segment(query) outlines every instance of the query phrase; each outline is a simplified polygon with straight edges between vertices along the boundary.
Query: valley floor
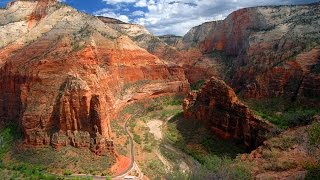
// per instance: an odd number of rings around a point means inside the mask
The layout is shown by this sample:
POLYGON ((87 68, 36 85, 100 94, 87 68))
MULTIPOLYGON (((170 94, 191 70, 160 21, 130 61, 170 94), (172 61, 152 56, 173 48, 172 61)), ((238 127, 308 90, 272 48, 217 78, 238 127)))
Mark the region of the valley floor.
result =
MULTIPOLYGON (((78 149, 71 147, 67 147, 57 150, 48 147, 36 149, 19 146, 19 142, 13 146, 9 143, 2 143, 1 148, 0 174, 4 175, 0 179, 31 179, 56 179, 57 177, 46 172, 60 175, 59 179, 90 179, 94 177, 98 179, 109 179, 112 174, 114 179, 122 179, 126 177, 138 177, 142 179, 242 179, 278 179, 299 177, 312 179, 319 176, 319 160, 314 158, 320 155, 319 147, 320 125, 315 121, 313 125, 295 128, 265 142, 263 146, 252 152, 248 152, 245 147, 236 141, 218 139, 205 127, 200 122, 184 119, 182 113, 182 97, 163 97, 157 99, 131 104, 122 111, 117 119, 112 121, 113 139, 116 144, 115 148, 116 156, 95 156, 88 150, 78 149), (85 177, 85 174, 90 174, 94 176, 85 177), (130 149, 133 144, 133 155, 130 149)), ((20 137, 13 137, 18 131, 13 127, 9 127, 0 132, 5 142, 12 142, 20 137)))

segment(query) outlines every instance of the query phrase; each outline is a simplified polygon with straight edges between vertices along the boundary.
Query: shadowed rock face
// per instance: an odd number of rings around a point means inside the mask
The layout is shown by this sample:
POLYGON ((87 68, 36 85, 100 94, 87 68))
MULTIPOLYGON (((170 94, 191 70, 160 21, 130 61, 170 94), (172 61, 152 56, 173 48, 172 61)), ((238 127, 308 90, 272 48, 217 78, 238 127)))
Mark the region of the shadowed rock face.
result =
POLYGON ((186 119, 196 120, 201 121, 211 129, 214 134, 224 139, 241 139, 245 145, 251 148, 255 148, 263 143, 275 128, 273 125, 255 116, 250 109, 239 101, 233 90, 222 81, 212 77, 203 87, 199 92, 192 92, 184 101, 183 107, 184 111, 184 115, 186 119))
POLYGON ((0 45, 0 121, 5 122, 15 121, 19 124, 24 133, 26 144, 30 145, 39 146, 51 144, 55 147, 61 147, 69 144, 78 147, 90 147, 96 154, 101 154, 105 150, 113 151, 111 136, 110 120, 116 117, 117 113, 130 102, 148 98, 152 98, 164 95, 185 94, 189 89, 189 84, 184 75, 183 69, 177 66, 168 64, 138 46, 131 40, 117 31, 110 28, 97 18, 83 14, 69 7, 53 1, 16 1, 5 9, 1 9, 0 24, 0 33, 3 40, 0 45), (36 22, 32 26, 28 26, 30 19, 40 5, 46 8, 46 13, 39 18, 33 18, 36 22), (17 33, 15 29, 19 29, 22 33, 17 33))
MULTIPOLYGON (((316 68, 320 62, 320 53, 319 48, 320 40, 319 25, 320 3, 298 6, 277 6, 248 8, 239 10, 232 13, 224 21, 209 22, 193 28, 184 36, 182 42, 183 46, 177 47, 182 50, 189 49, 198 49, 204 54, 210 54, 227 67, 222 73, 218 73, 218 77, 224 78, 236 91, 241 93, 245 98, 256 98, 276 96, 287 96, 292 98, 309 97, 314 98, 320 96, 319 91, 319 87, 315 87, 311 82, 318 84, 319 72, 316 68), (230 58, 223 59, 215 55, 217 52, 222 53, 230 58), (227 76, 224 75, 228 72, 227 76)), ((202 79, 211 78, 203 73, 202 79)), ((201 68, 205 71, 210 71, 212 70, 201 68)), ((200 60, 194 59, 193 62, 197 62, 200 60)))
POLYGON ((302 98, 315 98, 320 96, 318 85, 319 73, 318 66, 320 57, 319 52, 319 40, 320 38, 318 17, 320 12, 319 3, 314 4, 297 6, 279 6, 259 7, 242 9, 234 12, 228 16, 225 20, 221 21, 208 22, 193 28, 182 38, 170 36, 155 37, 140 25, 117 23, 105 21, 110 28, 120 31, 126 34, 141 47, 146 49, 151 53, 169 62, 180 65, 184 69, 186 76, 190 83, 195 83, 200 80, 208 79, 214 76, 224 79, 236 92, 240 92, 243 97, 250 98, 256 98, 285 96, 293 99, 302 98))

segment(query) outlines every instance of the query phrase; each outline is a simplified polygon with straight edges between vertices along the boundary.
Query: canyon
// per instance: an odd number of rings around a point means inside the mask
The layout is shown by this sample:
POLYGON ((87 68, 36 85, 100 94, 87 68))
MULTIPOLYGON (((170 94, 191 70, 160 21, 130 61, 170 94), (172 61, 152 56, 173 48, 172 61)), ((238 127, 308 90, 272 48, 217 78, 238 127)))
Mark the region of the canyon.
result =
POLYGON ((228 73, 220 75, 236 92, 247 98, 257 98, 286 96, 290 98, 314 98, 319 97, 319 87, 317 83, 319 78, 319 74, 316 70, 319 65, 319 33, 318 29, 319 21, 319 3, 302 6, 285 6, 246 8, 233 12, 224 21, 210 22, 193 28, 183 37, 182 42, 183 46, 177 48, 184 49, 197 48, 204 54, 208 54, 218 52, 222 52, 224 56, 234 58, 229 58, 229 62, 221 60, 218 62, 223 63, 228 73))
POLYGON ((35 146, 39 146, 52 144, 57 147, 70 144, 79 147, 87 147, 94 146, 96 151, 101 151, 103 147, 110 146, 111 135, 110 122, 125 105, 136 100, 180 93, 185 94, 189 89, 189 84, 183 73, 183 69, 175 65, 170 65, 136 45, 131 39, 117 31, 110 28, 97 18, 83 14, 72 8, 53 1, 14 1, 8 5, 7 9, 1 10, 3 15, 0 20, 2 27, 0 31, 1 35, 4 39, 1 43, 1 68, 0 113, 1 121, 6 123, 13 122, 19 124, 24 134, 26 144, 35 146), (17 31, 14 29, 19 29, 23 32, 16 36, 11 36, 17 31), (95 141, 93 146, 91 138, 95 141))
MULTIPOLYGON (((23 147, 32 148, 44 148, 50 146, 58 150, 70 146, 81 149, 87 149, 99 156, 109 155, 119 159, 123 158, 118 151, 120 137, 111 126, 126 108, 144 101, 144 108, 148 109, 148 102, 165 97, 184 97, 183 103, 179 104, 185 122, 190 121, 199 122, 204 125, 216 136, 224 140, 234 140, 243 145, 250 151, 256 149, 250 156, 255 156, 255 152, 261 154, 261 148, 267 148, 271 137, 276 139, 279 134, 289 134, 267 120, 242 101, 247 100, 259 101, 264 99, 281 98, 293 103, 301 103, 301 108, 306 104, 315 108, 319 107, 320 87, 320 33, 319 29, 320 3, 295 6, 273 6, 246 8, 231 13, 225 20, 208 22, 193 28, 183 37, 171 35, 155 36, 141 25, 126 23, 116 19, 88 15, 55 0, 15 0, 8 4, 6 8, 0 9, 0 97, 0 129, 9 124, 16 124, 23 135, 23 147)), ((263 161, 260 156, 249 160, 243 156, 242 161, 248 161, 259 164, 263 161)), ((164 123, 157 119, 163 127, 158 129, 164 129, 170 118, 164 123)), ((307 128, 303 128, 294 131, 305 132, 307 128)), ((173 114, 171 118, 179 117, 180 110, 178 114, 173 114)), ((127 128, 127 122, 118 122, 127 128)), ((304 145, 301 155, 306 151, 304 145)), ((130 113, 123 117, 135 115, 130 113)), ((138 145, 141 153, 143 148, 138 145)), ((299 165, 300 170, 304 168, 299 165)))

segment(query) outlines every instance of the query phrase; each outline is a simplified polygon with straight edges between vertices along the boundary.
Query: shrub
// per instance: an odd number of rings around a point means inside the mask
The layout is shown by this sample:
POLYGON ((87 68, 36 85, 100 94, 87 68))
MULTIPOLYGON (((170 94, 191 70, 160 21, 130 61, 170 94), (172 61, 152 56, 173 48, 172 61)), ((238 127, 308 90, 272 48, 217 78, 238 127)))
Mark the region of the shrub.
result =
POLYGON ((316 74, 320 74, 320 64, 315 64, 317 65, 314 65, 313 69, 312 67, 311 73, 316 74))
POLYGON ((306 180, 317 180, 320 176, 320 163, 314 165, 308 164, 306 167, 307 173, 305 179, 306 180))
POLYGON ((205 82, 205 80, 200 80, 196 82, 197 83, 191 84, 191 90, 200 90, 204 84, 205 82))
POLYGON ((153 149, 151 144, 148 144, 144 146, 143 150, 150 153, 152 152, 152 148, 153 149))
POLYGON ((188 180, 190 179, 189 175, 190 176, 189 174, 182 172, 178 170, 174 170, 176 171, 171 172, 165 176, 167 176, 166 180, 167 179, 176 180, 188 180))
POLYGON ((249 170, 248 168, 243 165, 237 164, 234 168, 233 173, 232 171, 232 176, 233 178, 231 179, 244 180, 248 180, 253 179, 252 175, 249 170))
POLYGON ((136 143, 141 144, 141 139, 139 135, 138 134, 134 134, 134 137, 133 138, 136 143))
POLYGON ((8 152, 14 140, 18 139, 22 136, 20 131, 19 131, 17 126, 14 124, 8 124, 2 129, 0 129, 0 137, 2 141, 2 143, 0 145, 0 160, 2 159, 4 155, 8 152))
POLYGON ((295 127, 301 125, 306 125, 310 123, 313 116, 320 113, 320 109, 313 106, 302 104, 299 102, 293 102, 287 99, 283 98, 270 98, 272 99, 258 100, 250 100, 246 102, 249 107, 254 110, 255 113, 265 119, 276 125, 282 129, 286 129, 290 127, 295 127))
POLYGON ((63 174, 65 175, 63 176, 68 176, 72 175, 72 172, 68 169, 66 169, 63 174))
POLYGON ((297 164, 293 161, 275 161, 273 162, 268 164, 264 166, 265 171, 266 170, 277 171, 286 171, 297 167, 297 164))
POLYGON ((315 145, 320 144, 320 123, 318 122, 314 122, 308 129, 308 134, 309 142, 311 145, 315 145))
POLYGON ((176 156, 176 155, 168 150, 164 147, 162 147, 164 146, 160 147, 160 151, 163 156, 168 160, 174 162, 175 162, 177 157, 176 156))

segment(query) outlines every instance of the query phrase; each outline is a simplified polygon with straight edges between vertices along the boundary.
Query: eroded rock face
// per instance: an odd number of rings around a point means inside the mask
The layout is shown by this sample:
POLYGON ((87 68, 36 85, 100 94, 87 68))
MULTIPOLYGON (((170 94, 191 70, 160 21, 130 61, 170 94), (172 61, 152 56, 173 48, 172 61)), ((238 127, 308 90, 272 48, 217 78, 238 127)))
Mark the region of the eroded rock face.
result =
POLYGON ((158 38, 160 38, 162 40, 168 45, 175 47, 179 46, 180 42, 181 44, 182 38, 181 36, 169 35, 164 35, 162 36, 158 36, 158 38))
POLYGON ((203 87, 199 92, 192 92, 184 101, 183 107, 184 111, 184 115, 186 119, 189 119, 201 121, 207 125, 211 129, 213 133, 224 139, 241 139, 245 145, 252 148, 262 144, 265 139, 269 136, 271 132, 275 130, 275 127, 269 123, 255 116, 250 109, 239 101, 233 90, 222 81, 212 77, 203 87))
MULTIPOLYGON (((205 55, 211 54, 215 58, 224 65, 221 72, 216 75, 227 81, 236 92, 240 92, 245 98, 259 98, 268 97, 287 96, 291 98, 301 98, 310 96, 315 97, 320 96, 318 88, 313 86, 310 82, 316 82, 319 77, 319 71, 314 70, 320 59, 319 48, 320 40, 319 25, 320 3, 296 6, 261 7, 241 9, 232 13, 224 21, 209 22, 193 28, 184 36, 182 42, 183 46, 176 47, 184 52, 187 49, 198 49, 205 55), (224 58, 217 56, 217 52, 225 54, 224 58)), ((191 64, 199 62, 199 59, 191 59, 191 64)), ((201 74, 203 79, 210 78, 204 73, 201 74)), ((210 72, 210 69, 199 68, 206 72, 210 72)), ((190 73, 195 74, 191 70, 185 73, 190 73)))
POLYGON ((88 147, 97 154, 103 154, 106 150, 113 151, 112 132, 109 122, 118 115, 116 114, 129 103, 142 99, 158 97, 164 95, 185 94, 189 89, 189 84, 184 75, 183 69, 173 64, 169 65, 162 60, 136 45, 131 39, 119 32, 110 28, 97 18, 83 14, 70 7, 49 1, 46 5, 46 13, 40 18, 36 18, 37 22, 32 26, 28 26, 28 17, 34 11, 28 11, 28 7, 34 9, 43 1, 16 1, 3 11, 7 18, 0 17, 0 33, 7 34, 3 36, 4 42, 0 43, 0 122, 15 122, 19 124, 24 133, 26 144, 36 146, 51 145, 58 148, 67 145, 78 147, 88 147), (14 20, 14 26, 19 29, 26 29, 27 33, 11 37, 14 32, 9 26, 14 20), (26 9, 26 11, 19 11, 20 7, 26 9), (17 15, 13 15, 16 11, 17 15))

